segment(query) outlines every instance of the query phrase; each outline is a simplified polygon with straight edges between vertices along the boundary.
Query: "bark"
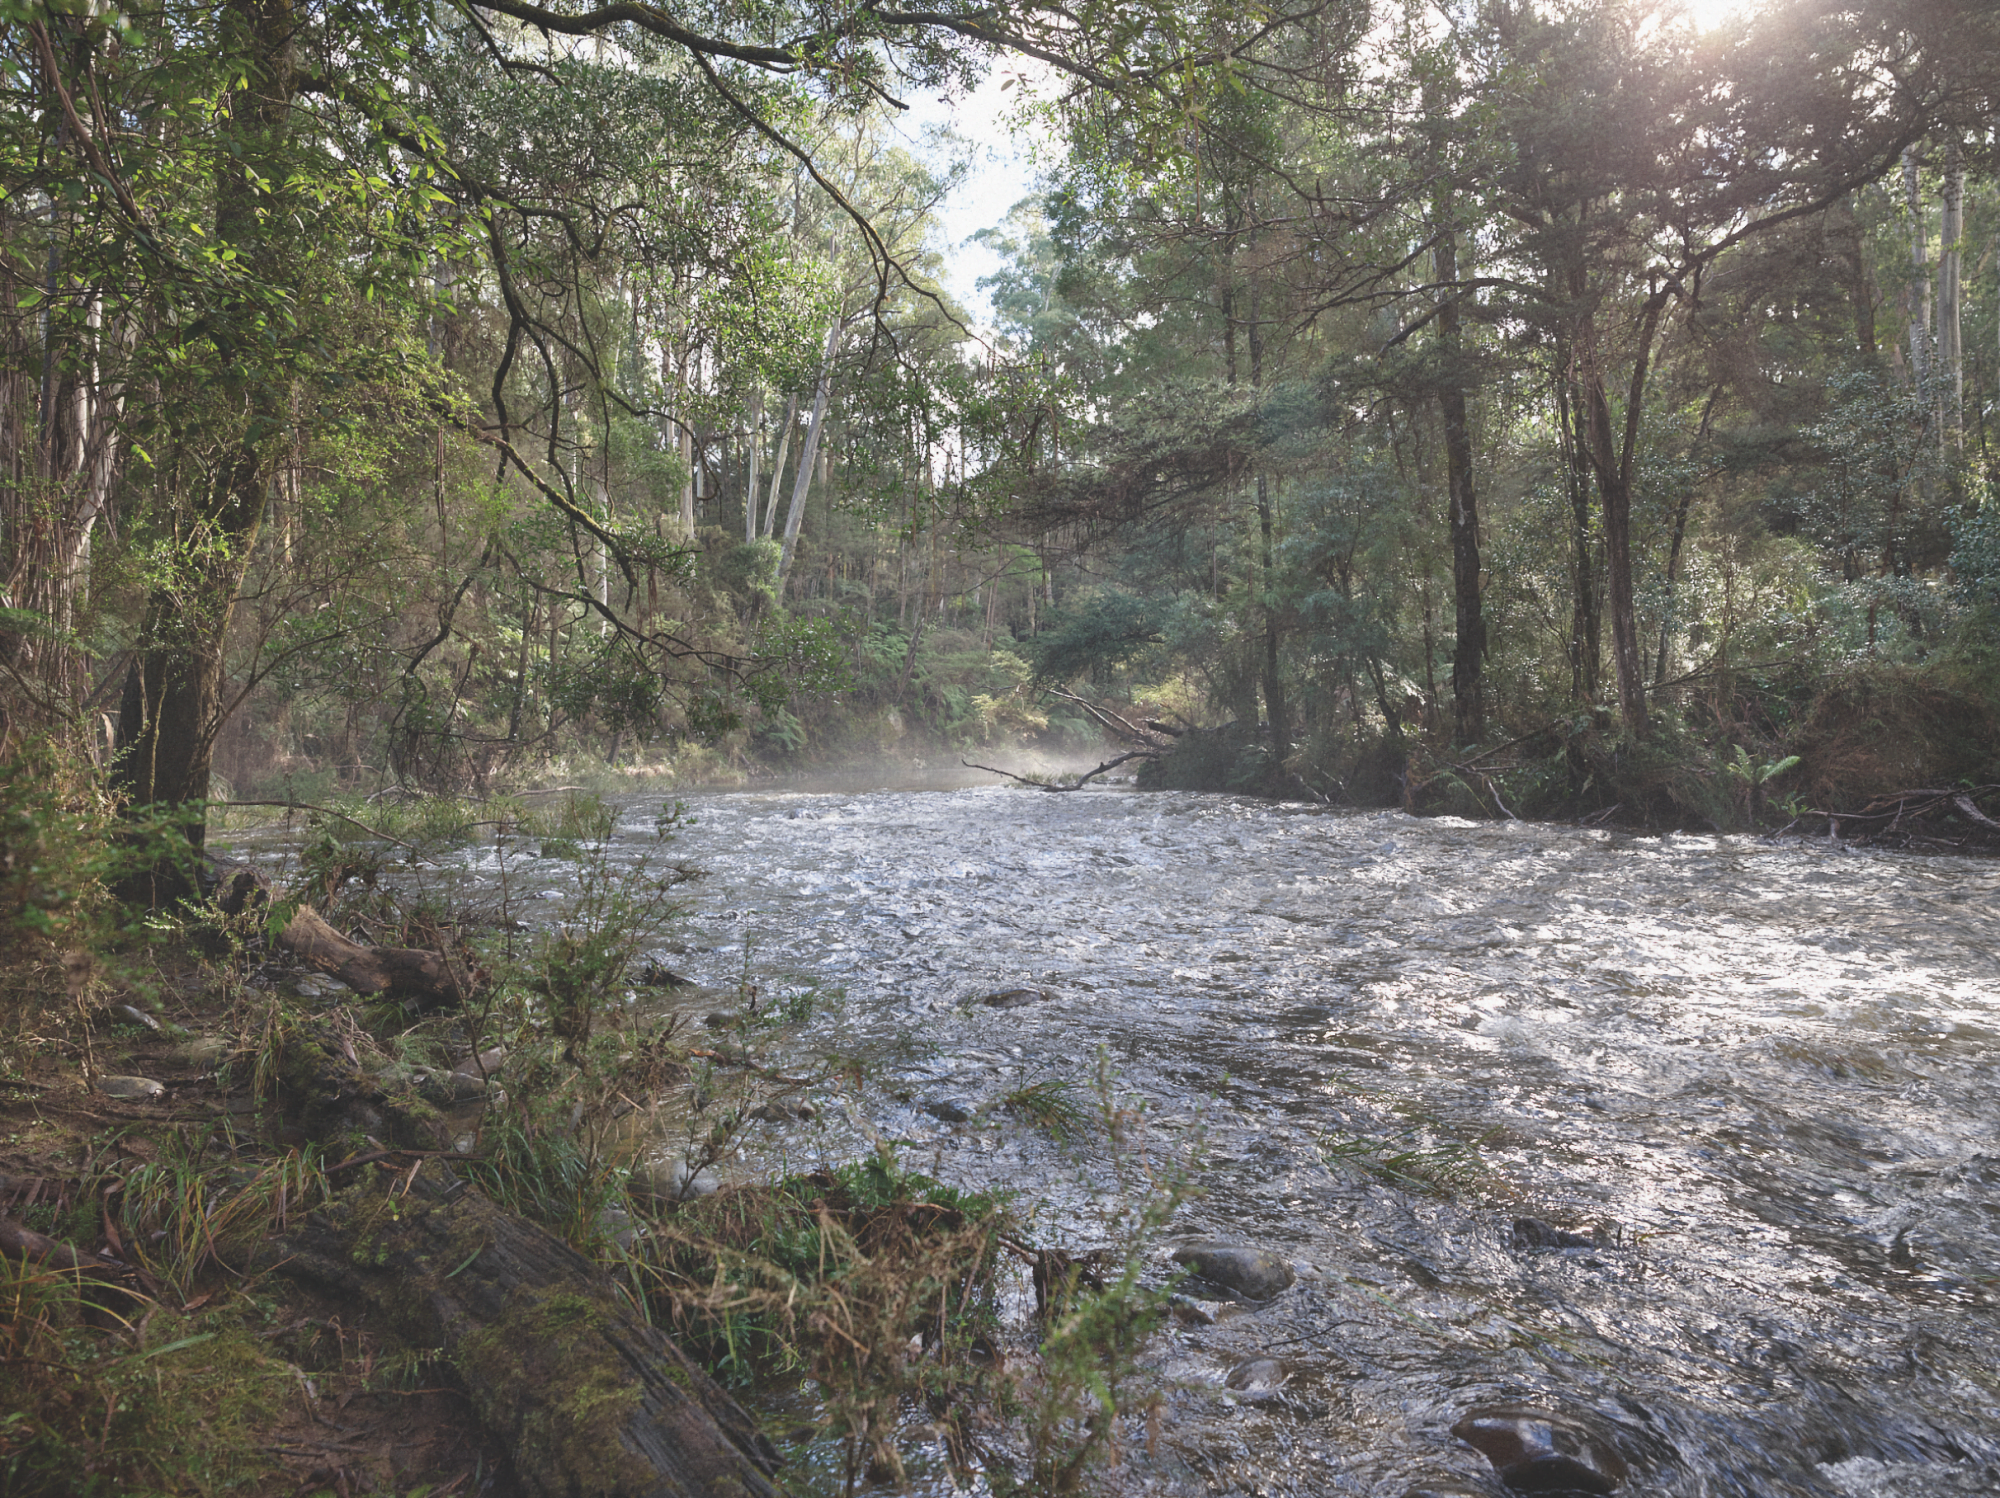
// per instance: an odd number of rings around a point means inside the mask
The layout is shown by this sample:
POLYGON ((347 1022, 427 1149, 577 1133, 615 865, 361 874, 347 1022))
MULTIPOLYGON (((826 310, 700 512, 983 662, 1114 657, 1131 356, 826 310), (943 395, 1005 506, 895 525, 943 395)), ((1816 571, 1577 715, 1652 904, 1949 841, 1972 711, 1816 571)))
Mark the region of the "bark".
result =
POLYGON ((1846 277, 1855 320, 1855 337, 1862 353, 1871 360, 1877 353, 1875 318, 1877 291, 1869 266, 1852 193, 1828 209, 1828 232, 1836 246, 1846 277))
POLYGON ((1463 376, 1461 320, 1454 287, 1458 277, 1456 234, 1448 228, 1441 235, 1435 251, 1436 278, 1446 297, 1438 312, 1438 350, 1441 362, 1438 396, 1443 419, 1449 498, 1449 529, 1452 548, 1456 635, 1452 667, 1456 744, 1473 744, 1484 736, 1483 662, 1487 645, 1482 607, 1478 520, 1466 396, 1463 376))
POLYGON ((611 1279, 544 1229, 507 1214, 453 1176, 443 1162, 420 1160, 413 1175, 395 1168, 342 1194, 275 1244, 274 1266, 379 1314, 411 1347, 432 1348, 455 1369, 488 1434, 507 1449, 518 1486, 533 1497, 774 1498, 775 1453, 742 1408, 664 1335, 641 1319, 611 1279))

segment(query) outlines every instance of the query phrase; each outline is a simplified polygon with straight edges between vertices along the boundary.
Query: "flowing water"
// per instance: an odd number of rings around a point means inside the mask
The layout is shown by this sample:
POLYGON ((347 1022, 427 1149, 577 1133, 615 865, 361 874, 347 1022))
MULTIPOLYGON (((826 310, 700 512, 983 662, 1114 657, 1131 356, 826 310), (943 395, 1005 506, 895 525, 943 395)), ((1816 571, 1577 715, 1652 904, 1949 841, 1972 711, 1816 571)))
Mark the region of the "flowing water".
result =
MULTIPOLYGON (((1610 1434, 1633 1468, 1621 1493, 1776 1498, 2000 1494, 2000 1076, 2000 864, 1728 837, 1653 837, 1112 789, 1063 795, 985 788, 938 791, 703 793, 675 851, 705 867, 680 968, 706 984, 837 987, 790 1045, 866 1055, 879 1067, 854 1110, 766 1131, 758 1158, 804 1164, 860 1148, 859 1128, 899 1142, 909 1164, 955 1182, 1018 1189, 1042 1240, 1090 1246, 1110 1171, 1104 1157, 979 1108, 1046 1078, 1088 1084, 1101 1050, 1124 1091, 1147 1098, 1156 1153, 1200 1139, 1199 1187, 1171 1227, 1263 1246, 1295 1264, 1299 1281, 1271 1304, 1163 1332, 1156 1357, 1175 1388, 1151 1457, 1135 1457, 1135 1484, 1184 1493, 1500 1493, 1489 1463, 1449 1433, 1470 1406, 1520 1400, 1585 1417, 1610 1434), (1259 1353, 1284 1360, 1290 1379, 1275 1395, 1227 1390, 1225 1371, 1259 1353), (1517 1217, 1571 1230, 1570 1247, 1538 1247, 1516 1235, 1517 1217), (982 996, 1027 986, 1051 999, 995 1010, 982 996)), ((627 810, 634 838, 655 807, 627 810)))

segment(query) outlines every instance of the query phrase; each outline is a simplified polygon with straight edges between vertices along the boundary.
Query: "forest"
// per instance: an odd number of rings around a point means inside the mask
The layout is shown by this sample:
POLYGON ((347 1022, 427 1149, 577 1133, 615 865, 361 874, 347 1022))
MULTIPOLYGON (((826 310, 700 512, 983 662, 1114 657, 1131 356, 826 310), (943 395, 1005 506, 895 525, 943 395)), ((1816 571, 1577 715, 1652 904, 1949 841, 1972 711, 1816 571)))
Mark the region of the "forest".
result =
MULTIPOLYGON (((1238 1334, 1181 1277, 1258 1306, 1363 1288, 1385 1315, 1513 1368, 1579 1345, 1475 1305, 1507 1274, 1669 1260, 1689 1239, 1566 1210, 1618 1171, 1672 1133, 1685 1180, 1755 1157, 1745 1190, 1658 1186, 1724 1219, 1812 1138, 1812 1198, 1871 1203, 1821 1264, 1772 1260, 1742 1315, 1699 1302, 1706 1409, 1757 1385, 1718 1329, 1812 1299, 1785 1345, 1903 1347, 1880 1328, 1975 1327, 1991 1261, 1838 1335, 1812 1318, 1947 1262, 1939 1196, 1889 1224, 1862 1115, 1896 1116, 1932 1156, 1943 1040, 1977 1046, 1976 976, 1911 997, 1980 939, 1914 935, 1970 876, 1825 878, 1813 860, 1884 840, 1926 855, 2000 848, 2000 13, 1989 0, 944 0, 0 0, 0 1488, 25 1494, 252 1491, 760 1494, 945 1480, 1002 1494, 1095 1492, 1189 1390, 1158 1375, 1159 1336, 1220 1349, 1238 1334), (822 770, 965 784, 963 763, 1055 791, 1102 777, 1231 796, 945 797, 785 839, 711 795, 746 910, 766 857, 869 894, 788 934, 769 910, 693 915, 682 789, 796 784, 822 770), (1441 1223, 1486 1255, 1460 1309, 1405 1313, 1441 1274, 1383 1293, 1349 1245, 1168 1241, 1185 1205, 1295 1167, 1341 1201, 1441 1223), (1201 1176, 1199 1104, 1154 1135, 1097 1022, 1146 1003, 1171 1022, 1120 1056, 1153 1088, 1225 1097, 1254 1034, 1282 1035, 1310 1140, 1246 1107, 1233 1166, 1201 1176), (983 138, 929 125, 998 79, 1037 175, 1020 201, 986 199, 974 289, 947 210, 984 190, 983 138), (1487 1065, 1590 1011, 1604 1038, 1577 1042, 1545 1109, 1487 1065), (1608 1055, 1720 1068, 1626 1122, 1608 1055), (1695 1132, 1688 1119, 1810 1095, 1839 1127, 1695 1132), (1712 946, 1620 924, 1659 904, 1712 946), (1007 869, 926 859, 1012 838, 1007 869), (1757 904, 1806 912, 1809 941, 1742 915, 1757 904), (1879 931, 1832 927, 1875 901, 1901 901, 1879 931), (1374 902, 1375 836, 1407 840, 1374 902), (1351 1034, 1422 1010, 1446 1029, 1351 1034)), ((1815 1386, 1838 1441, 1755 1414, 1711 1464, 1930 1450, 1900 1433, 1848 1443, 1874 1393, 1991 1405, 1928 1345, 1815 1386)), ((1401 1361, 1341 1445, 1407 1483, 1392 1426, 1441 1462, 1557 1438, 1597 1451, 1559 1412, 1484 1405, 1417 1427, 1401 1361)), ((1230 1418, 1326 1417, 1263 1352, 1211 1371, 1230 1418)), ((1626 1456, 1667 1472, 1674 1443, 1654 1432, 1626 1456)), ((1590 1490, 1623 1480, 1613 1441, 1590 1490)))
POLYGON ((1727 19, 1656 4, 1018 8, 944 15, 722 7, 706 18, 541 7, 239 3, 77 12, 13 0, 0 59, 8 106, 0 174, 0 646, 7 744, 49 743, 133 807, 356 791, 477 792, 583 763, 698 780, 1005 747, 1089 763, 1101 740, 1089 703, 1214 735, 1153 779, 1344 802, 1735 825, 1766 801, 1848 809, 1907 785, 1996 779, 1994 419, 2000 384, 1995 18, 1977 3, 1772 3, 1727 19), (992 65, 1022 65, 1017 122, 1049 143, 1039 189, 979 236, 1001 259, 972 308, 942 292, 937 204, 971 166, 971 142, 917 148, 891 127, 905 95, 963 93, 992 65))

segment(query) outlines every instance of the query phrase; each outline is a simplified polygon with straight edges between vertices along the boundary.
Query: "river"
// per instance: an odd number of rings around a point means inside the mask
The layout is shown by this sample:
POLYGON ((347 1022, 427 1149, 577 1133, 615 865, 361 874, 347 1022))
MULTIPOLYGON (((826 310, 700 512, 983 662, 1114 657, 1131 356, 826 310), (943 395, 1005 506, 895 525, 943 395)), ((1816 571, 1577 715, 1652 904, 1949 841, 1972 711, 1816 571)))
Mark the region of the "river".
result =
MULTIPOLYGON (((1337 810, 1193 794, 970 789, 694 794, 676 852, 705 867, 679 968, 713 985, 820 986, 827 996, 790 1045, 866 1056, 878 1066, 854 1107, 769 1131, 739 1168, 852 1152, 867 1128, 898 1144, 911 1165, 960 1183, 1018 1189, 1040 1239, 1088 1247, 1099 1232, 1110 1172, 1104 1154, 977 1111, 1021 1085, 1058 1078, 1086 1086, 1102 1051, 1121 1091, 1146 1099, 1155 1152, 1200 1144, 1198 1186, 1171 1227, 1256 1244, 1295 1264, 1299 1282, 1266 1307, 1163 1332, 1155 1354, 1174 1391, 1152 1454, 1133 1452, 1130 1486, 1184 1493, 1500 1493, 1490 1465, 1449 1430, 1469 1407, 1523 1400, 1594 1421, 1633 1467, 1621 1493, 1711 1498, 1903 1498, 2000 1493, 2000 1077, 2000 864, 1718 836, 1661 836, 1337 810), (1283 1359, 1290 1377, 1275 1395, 1225 1389, 1225 1371, 1260 1352, 1283 1359), (1521 1217, 1569 1230, 1571 1247, 1537 1247, 1516 1237, 1521 1217), (1024 986, 1048 1000, 995 1010, 981 996, 1024 986)), ((650 827, 657 801, 630 806, 620 836, 650 827)))

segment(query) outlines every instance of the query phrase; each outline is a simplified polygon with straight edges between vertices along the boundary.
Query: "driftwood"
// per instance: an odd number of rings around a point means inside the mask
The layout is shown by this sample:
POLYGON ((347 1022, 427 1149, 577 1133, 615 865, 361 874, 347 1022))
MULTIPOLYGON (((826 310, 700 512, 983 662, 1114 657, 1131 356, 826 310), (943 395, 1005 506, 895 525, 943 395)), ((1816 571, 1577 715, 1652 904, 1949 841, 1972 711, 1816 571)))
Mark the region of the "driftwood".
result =
MULTIPOLYGON (((468 987, 441 953, 420 949, 361 945, 336 930, 309 904, 301 904, 275 940, 313 969, 335 976, 358 993, 410 998, 428 1007, 455 1006, 468 998, 468 987)), ((205 866, 203 883, 225 914, 270 906, 274 893, 267 877, 249 866, 212 860, 205 866)))
POLYGON ((1126 752, 1109 759, 1071 781, 1058 781, 1036 776, 1028 776, 964 760, 960 761, 964 766, 1004 776, 1019 783, 1050 792, 1080 791, 1092 779, 1133 760, 1157 760, 1169 753, 1184 731, 1151 718, 1138 725, 1121 715, 1070 692, 1051 689, 1049 695, 1075 705, 1113 736, 1135 746, 1126 752))
POLYGON ((646 1495, 650 1498, 775 1498, 776 1454, 740 1406, 667 1338, 643 1320, 608 1276, 541 1227, 504 1213, 432 1159, 408 1168, 377 1165, 374 1178, 341 1195, 274 1244, 280 1271, 366 1305, 411 1346, 434 1348, 453 1366, 490 1437, 505 1447, 524 1493, 566 1498, 646 1495))
POLYGON ((1882 795, 1855 811, 1803 810, 1778 835, 1797 829, 1804 820, 1825 818, 1828 837, 1853 842, 1957 851, 2000 846, 2000 823, 1977 804, 1978 798, 2000 796, 2000 784, 1963 788, 1918 788, 1882 795))

